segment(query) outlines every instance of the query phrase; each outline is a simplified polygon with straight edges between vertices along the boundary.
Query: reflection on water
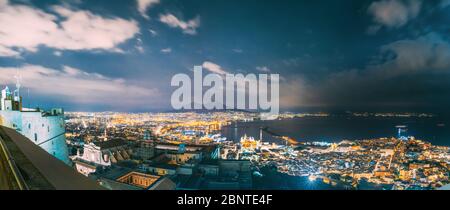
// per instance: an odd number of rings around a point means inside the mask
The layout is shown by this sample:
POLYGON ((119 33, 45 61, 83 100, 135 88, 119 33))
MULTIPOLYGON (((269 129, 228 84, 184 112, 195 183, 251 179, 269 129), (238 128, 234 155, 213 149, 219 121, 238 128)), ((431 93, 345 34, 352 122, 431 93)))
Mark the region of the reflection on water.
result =
MULTIPOLYGON (((267 127, 270 131, 280 135, 292 137, 298 141, 320 141, 337 142, 345 139, 352 140, 387 137, 395 137, 398 135, 396 126, 401 125, 407 125, 406 135, 415 136, 416 138, 428 141, 436 145, 450 146, 450 130, 447 122, 433 118, 383 118, 343 117, 309 117, 307 118, 301 118, 270 121, 238 122, 225 127, 222 130, 223 135, 231 140, 238 141, 245 134, 258 138, 260 134, 260 128, 267 127)), ((263 131, 263 140, 271 142, 279 142, 278 139, 263 131)))

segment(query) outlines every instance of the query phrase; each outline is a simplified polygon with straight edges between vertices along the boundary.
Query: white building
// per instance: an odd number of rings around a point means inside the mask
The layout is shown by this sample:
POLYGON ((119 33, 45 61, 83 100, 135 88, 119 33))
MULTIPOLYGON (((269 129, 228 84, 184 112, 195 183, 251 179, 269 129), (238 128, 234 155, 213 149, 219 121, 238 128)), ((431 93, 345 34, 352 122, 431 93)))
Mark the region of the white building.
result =
POLYGON ((82 154, 78 153, 74 160, 77 171, 87 176, 91 173, 96 172, 97 168, 105 168, 110 166, 121 161, 127 160, 131 159, 132 150, 131 150, 126 141, 119 139, 115 139, 107 141, 85 144, 83 150, 82 154))
POLYGON ((22 107, 22 98, 19 94, 20 85, 17 85, 18 87, 12 94, 8 87, 7 87, 1 91, 0 100, 0 125, 15 129, 20 133, 52 155, 61 160, 67 164, 71 164, 68 155, 68 150, 65 138, 64 113, 62 109, 53 109, 47 112, 39 109, 30 109, 22 107))

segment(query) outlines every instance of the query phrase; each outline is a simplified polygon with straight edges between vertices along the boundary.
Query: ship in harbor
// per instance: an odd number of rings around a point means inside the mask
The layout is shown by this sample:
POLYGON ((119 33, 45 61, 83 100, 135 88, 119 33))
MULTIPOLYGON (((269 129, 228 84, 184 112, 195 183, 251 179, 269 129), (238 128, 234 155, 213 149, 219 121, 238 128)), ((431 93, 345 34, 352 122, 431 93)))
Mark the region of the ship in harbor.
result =
POLYGON ((0 125, 3 126, 14 129, 26 137, 32 142, 40 147, 53 156, 67 164, 70 164, 65 136, 64 110, 60 108, 55 108, 47 111, 37 108, 36 109, 26 108, 22 107, 22 98, 20 95, 20 83, 17 82, 15 91, 11 91, 7 86, 1 91, 0 98, 0 125))

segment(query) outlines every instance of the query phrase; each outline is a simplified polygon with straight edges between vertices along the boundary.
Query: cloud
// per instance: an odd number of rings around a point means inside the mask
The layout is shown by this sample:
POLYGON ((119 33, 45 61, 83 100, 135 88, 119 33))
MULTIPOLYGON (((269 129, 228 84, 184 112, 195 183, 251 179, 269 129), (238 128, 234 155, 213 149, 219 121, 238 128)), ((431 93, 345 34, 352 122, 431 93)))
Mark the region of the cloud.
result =
POLYGON ((450 44, 439 35, 435 33, 429 33, 414 39, 410 39, 400 40, 386 45, 381 48, 381 52, 385 55, 393 54, 394 58, 386 61, 379 65, 372 66, 371 68, 383 69, 383 75, 392 75, 405 74, 423 71, 450 71, 450 44))
POLYGON ((234 48, 236 49, 232 49, 232 51, 239 54, 243 53, 243 50, 238 48, 234 48))
POLYGON ((16 56, 20 54, 22 49, 29 52, 36 52, 39 46, 44 46, 60 50, 103 50, 113 52, 122 52, 117 46, 132 38, 140 31, 137 22, 133 20, 127 20, 120 18, 105 18, 84 10, 75 11, 64 7, 58 6, 53 7, 54 12, 60 17, 26 5, 13 5, 6 1, 2 0, 0 4, 0 45, 0 56, 16 56))
POLYGON ((166 54, 173 52, 172 51, 172 49, 170 48, 163 48, 165 49, 161 49, 161 53, 166 54))
POLYGON ((155 5, 160 3, 160 0, 137 0, 137 2, 138 10, 143 17, 147 19, 149 19, 149 17, 146 13, 147 10, 151 7, 155 5))
POLYGON ((256 67, 256 71, 257 70, 261 72, 270 72, 271 70, 266 66, 260 66, 256 67))
POLYGON ((145 50, 143 46, 141 45, 136 45, 135 48, 138 52, 142 54, 143 53, 145 53, 145 50))
POLYGON ((203 69, 205 69, 213 73, 214 73, 218 74, 223 75, 230 73, 226 71, 219 65, 208 61, 205 61, 202 65, 203 69))
POLYGON ((137 38, 136 41, 135 49, 140 53, 143 54, 141 53, 145 53, 145 51, 142 39, 141 38, 137 38))
POLYGON ((0 57, 18 57, 16 58, 20 57, 20 52, 10 48, 0 45, 0 57))
POLYGON ((164 23, 173 28, 179 28, 186 34, 193 35, 197 34, 196 28, 197 29, 200 25, 200 17, 198 16, 192 20, 186 21, 181 20, 172 14, 167 14, 163 15, 160 15, 160 19, 159 20, 163 23, 164 23))
POLYGON ((288 105, 293 106, 297 103, 298 106, 334 106, 364 108, 368 106, 392 106, 413 107, 425 105, 430 105, 430 101, 441 101, 447 105, 450 103, 444 99, 450 97, 450 44, 444 37, 434 33, 429 33, 415 38, 395 41, 381 47, 379 55, 371 63, 360 69, 349 69, 327 75, 321 79, 309 80, 305 78, 292 76, 288 78, 286 82, 280 84, 280 92, 293 97, 292 99, 286 98, 288 105))
POLYGON ((157 31, 153 30, 154 29, 150 29, 148 30, 153 37, 157 36, 158 35, 157 31))
POLYGON ((58 57, 61 57, 62 56, 62 52, 60 51, 56 51, 52 54, 58 57))
POLYGON ((323 106, 319 97, 321 97, 317 93, 315 88, 308 83, 306 79, 301 76, 297 75, 296 76, 292 76, 280 84, 280 107, 285 109, 303 107, 318 107, 323 106))
POLYGON ((377 32, 382 26, 389 28, 398 28, 403 26, 409 22, 412 19, 416 18, 420 12, 422 5, 422 0, 382 0, 380 1, 374 2, 370 5, 368 9, 368 13, 373 16, 373 20, 376 24, 373 26, 369 27, 368 32, 373 34, 377 32))
POLYGON ((381 25, 372 25, 368 27, 366 31, 367 31, 367 34, 372 35, 376 34, 382 27, 381 25))
POLYGON ((67 66, 63 66, 61 70, 53 69, 35 65, 25 65, 20 67, 0 67, 0 84, 10 84, 14 82, 13 76, 17 73, 21 75, 24 88, 28 88, 40 96, 61 99, 68 101, 74 104, 93 105, 107 105, 113 107, 122 107, 133 106, 137 107, 149 104, 153 97, 158 96, 158 90, 146 88, 131 84, 125 80, 120 78, 110 78, 97 73, 90 73, 74 68, 67 66))

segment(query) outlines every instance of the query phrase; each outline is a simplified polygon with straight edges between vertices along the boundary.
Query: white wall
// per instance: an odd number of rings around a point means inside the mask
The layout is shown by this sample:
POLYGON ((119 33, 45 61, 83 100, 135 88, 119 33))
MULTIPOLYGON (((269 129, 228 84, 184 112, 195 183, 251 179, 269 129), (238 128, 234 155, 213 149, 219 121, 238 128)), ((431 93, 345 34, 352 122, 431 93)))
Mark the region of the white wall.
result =
POLYGON ((64 120, 63 116, 54 116, 42 117, 41 112, 31 112, 9 111, 0 111, 1 120, 4 126, 18 130, 20 133, 45 150, 50 154, 68 164, 70 163, 68 156, 68 149, 65 140, 65 133, 64 120))

